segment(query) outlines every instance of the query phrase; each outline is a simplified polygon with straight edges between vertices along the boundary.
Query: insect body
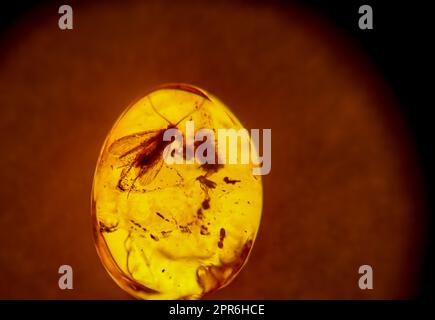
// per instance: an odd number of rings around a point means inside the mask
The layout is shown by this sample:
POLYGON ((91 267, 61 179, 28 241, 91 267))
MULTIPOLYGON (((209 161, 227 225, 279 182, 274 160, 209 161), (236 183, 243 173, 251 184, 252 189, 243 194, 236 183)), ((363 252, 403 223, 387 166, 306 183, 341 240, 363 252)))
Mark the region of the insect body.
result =
POLYGON ((163 137, 166 130, 176 128, 182 122, 203 106, 205 98, 199 106, 196 104, 194 109, 174 124, 156 110, 150 99, 149 100, 154 111, 168 123, 167 127, 162 129, 139 132, 121 138, 115 141, 109 148, 109 153, 117 157, 122 164, 122 171, 117 186, 120 191, 126 191, 130 192, 136 190, 135 184, 139 181, 140 185, 144 186, 152 182, 159 172, 163 164, 163 152, 168 145, 173 141, 165 141, 163 137))

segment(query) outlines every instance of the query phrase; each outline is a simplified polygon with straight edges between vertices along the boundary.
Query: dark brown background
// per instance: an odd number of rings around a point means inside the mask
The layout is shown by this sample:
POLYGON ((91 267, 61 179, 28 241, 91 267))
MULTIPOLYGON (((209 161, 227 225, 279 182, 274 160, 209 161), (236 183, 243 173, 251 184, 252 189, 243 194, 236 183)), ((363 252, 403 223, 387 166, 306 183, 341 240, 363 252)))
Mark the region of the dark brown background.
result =
POLYGON ((93 170, 104 139, 114 121, 128 104, 156 85, 169 82, 188 82, 202 87, 222 99, 248 128, 272 128, 272 173, 264 178, 264 209, 261 227, 249 263, 231 285, 209 297, 219 299, 382 298, 408 298, 416 292, 420 273, 425 214, 418 166, 414 158, 414 147, 401 120, 400 109, 391 91, 357 47, 318 15, 295 6, 229 2, 176 2, 155 1, 143 3, 124 1, 74 5, 74 31, 62 31, 57 28, 58 5, 47 5, 24 16, 0 39, 0 124, 1 134, 0 299, 53 299, 119 299, 130 298, 110 278, 101 265, 94 247, 90 222, 90 198, 93 170), (69 263, 74 269, 74 291, 61 291, 58 287, 58 266, 69 263), (374 291, 361 291, 358 287, 358 266, 369 263, 374 269, 374 291))

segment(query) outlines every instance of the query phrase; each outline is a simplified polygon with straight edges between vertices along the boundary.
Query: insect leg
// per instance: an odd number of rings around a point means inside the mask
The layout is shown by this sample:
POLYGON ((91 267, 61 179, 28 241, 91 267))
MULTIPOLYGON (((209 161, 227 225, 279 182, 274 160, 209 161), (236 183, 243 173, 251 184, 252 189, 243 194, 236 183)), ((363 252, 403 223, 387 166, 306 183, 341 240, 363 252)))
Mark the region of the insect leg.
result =
POLYGON ((194 113, 195 112, 199 110, 201 107, 202 109, 203 104, 204 104, 206 99, 204 99, 200 102, 202 103, 198 106, 196 103, 194 109, 191 111, 186 115, 181 118, 175 125, 175 126, 179 126, 177 125, 179 124, 194 113))
POLYGON ((162 118, 170 124, 172 125, 172 122, 170 121, 157 110, 153 104, 150 96, 148 96, 149 101, 151 106, 154 111, 155 112, 162 118))

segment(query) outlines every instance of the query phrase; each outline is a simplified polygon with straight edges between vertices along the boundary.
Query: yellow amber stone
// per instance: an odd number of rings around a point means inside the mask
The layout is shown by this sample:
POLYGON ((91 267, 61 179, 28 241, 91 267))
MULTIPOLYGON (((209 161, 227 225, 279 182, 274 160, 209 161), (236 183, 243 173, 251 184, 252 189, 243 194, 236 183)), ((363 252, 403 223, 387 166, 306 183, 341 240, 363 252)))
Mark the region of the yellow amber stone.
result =
MULTIPOLYGON (((176 84, 163 86, 153 91, 126 109, 109 132, 99 157, 94 177, 92 196, 92 212, 94 235, 98 253, 105 268, 118 285, 136 298, 147 299, 197 299, 208 293, 228 285, 235 277, 246 262, 253 245, 259 227, 262 207, 262 189, 261 178, 252 174, 253 164, 201 164, 187 157, 187 140, 184 147, 184 163, 167 164, 163 159, 163 150, 169 142, 162 142, 163 134, 167 128, 179 129, 186 141, 186 122, 193 121, 196 129, 207 128, 218 134, 218 129, 239 129, 243 126, 224 104, 202 89, 187 85, 176 84)), ((215 136, 216 161, 226 150, 219 149, 215 136)), ((240 156, 240 145, 237 150, 240 156)))

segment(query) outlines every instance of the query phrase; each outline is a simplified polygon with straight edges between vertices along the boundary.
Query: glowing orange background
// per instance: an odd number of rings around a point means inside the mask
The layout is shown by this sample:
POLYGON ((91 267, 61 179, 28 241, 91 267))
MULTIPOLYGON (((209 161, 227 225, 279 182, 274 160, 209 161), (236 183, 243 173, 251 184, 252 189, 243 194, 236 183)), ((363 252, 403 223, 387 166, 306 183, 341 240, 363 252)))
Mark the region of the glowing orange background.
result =
POLYGON ((272 128, 272 173, 264 179, 264 208, 262 224, 250 261, 235 281, 227 288, 209 297, 219 299, 370 298, 400 298, 412 296, 418 286, 425 217, 419 177, 413 149, 400 118, 399 109, 389 89, 373 72, 373 68, 351 43, 319 17, 291 6, 232 3, 170 2, 152 2, 145 4, 123 1, 74 5, 74 31, 62 31, 57 28, 58 6, 50 5, 23 17, 0 41, 0 127, 2 133, 0 239, 0 298, 62 299, 73 298, 123 299, 130 297, 119 289, 104 270, 94 248, 90 223, 90 194, 94 167, 103 141, 113 123, 128 104, 156 85, 169 82, 188 82, 204 88, 223 100, 248 128, 272 128), (358 266, 369 263, 374 269, 374 291, 361 291, 358 287, 358 266), (58 266, 69 263, 74 269, 74 291, 58 290, 58 266))

